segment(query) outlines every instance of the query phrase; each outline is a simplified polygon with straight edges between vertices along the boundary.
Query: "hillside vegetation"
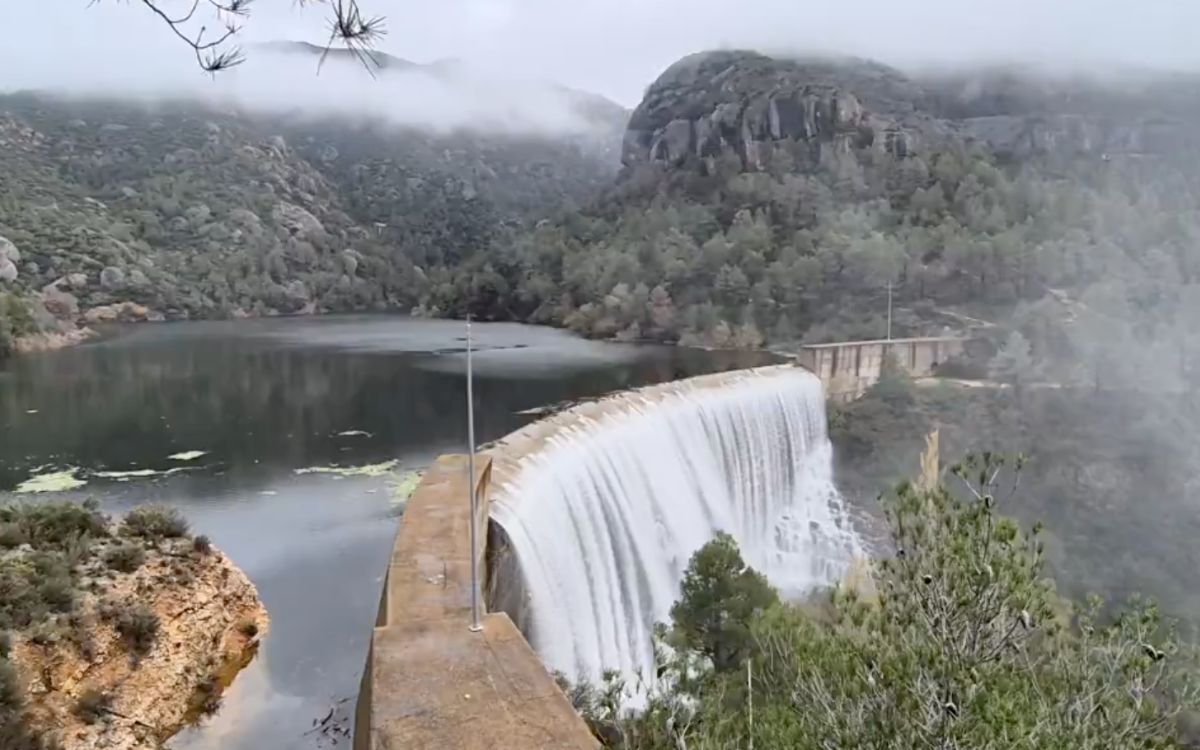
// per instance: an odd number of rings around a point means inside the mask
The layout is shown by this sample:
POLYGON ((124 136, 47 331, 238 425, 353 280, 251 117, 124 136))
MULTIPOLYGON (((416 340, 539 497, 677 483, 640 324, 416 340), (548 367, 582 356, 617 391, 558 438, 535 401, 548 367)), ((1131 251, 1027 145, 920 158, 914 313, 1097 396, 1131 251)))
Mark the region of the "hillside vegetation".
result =
MULTIPOLYGON (((615 176, 625 111, 602 98, 556 89, 582 122, 581 131, 528 131, 484 121, 447 130, 389 119, 386 112, 355 114, 297 107, 254 109, 187 97, 153 103, 30 93, 0 95, 0 319, 0 351, 11 349, 13 340, 31 332, 113 320, 178 319, 382 309, 409 311, 428 295, 432 277, 474 255, 486 253, 497 237, 526 227, 557 208, 584 202, 615 176)), ((376 83, 381 96, 414 84, 385 71, 376 83)), ((436 81, 453 75, 435 69, 436 81)))
POLYGON ((616 675, 600 686, 578 685, 569 692, 605 747, 639 750, 748 747, 821 749, 836 748, 1069 748, 1104 750, 1188 747, 1196 713, 1195 655, 1153 605, 1136 599, 1112 618, 1103 618, 1099 598, 1077 605, 1059 595, 1045 568, 1040 526, 1025 527, 1003 514, 1020 491, 1013 480, 1021 462, 976 455, 952 466, 944 477, 926 476, 920 485, 904 483, 882 499, 890 550, 846 584, 802 604, 784 603, 761 575, 745 565, 731 537, 722 535, 696 552, 685 571, 680 598, 658 635, 660 646, 656 675, 644 678, 645 710, 632 715, 620 709, 626 687, 616 675))
POLYGON ((1200 256, 1194 107, 1188 101, 1195 81, 1137 89, 1138 94, 1093 84, 1059 82, 1056 89, 1022 77, 918 80, 870 62, 777 60, 750 53, 727 52, 688 57, 661 75, 629 122, 622 178, 602 199, 468 260, 449 282, 432 287, 430 301, 439 312, 516 318, 567 326, 585 333, 733 345, 879 337, 885 332, 887 285, 895 290, 898 335, 962 327, 945 310, 1006 317, 1014 311, 1064 321, 1063 300, 1085 300, 1080 328, 1106 330, 1113 340, 1183 332, 1196 299, 1200 256))

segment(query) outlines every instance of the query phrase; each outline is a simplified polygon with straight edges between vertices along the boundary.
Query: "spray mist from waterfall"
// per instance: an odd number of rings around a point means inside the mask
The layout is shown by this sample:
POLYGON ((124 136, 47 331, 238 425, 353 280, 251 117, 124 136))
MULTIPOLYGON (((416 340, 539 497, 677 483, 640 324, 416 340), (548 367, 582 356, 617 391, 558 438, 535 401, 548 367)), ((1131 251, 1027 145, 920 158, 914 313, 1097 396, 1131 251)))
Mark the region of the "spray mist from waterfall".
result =
POLYGON ((818 379, 800 368, 776 367, 701 378, 628 394, 553 419, 559 421, 521 460, 513 476, 499 485, 493 498, 492 517, 503 529, 521 570, 524 598, 517 619, 547 666, 577 680, 599 681, 605 670, 619 670, 630 684, 653 674, 653 625, 668 620, 689 557, 719 531, 727 531, 737 539, 747 563, 764 572, 782 592, 794 594, 839 580, 860 547, 833 483, 831 447, 827 438, 823 394, 818 379))

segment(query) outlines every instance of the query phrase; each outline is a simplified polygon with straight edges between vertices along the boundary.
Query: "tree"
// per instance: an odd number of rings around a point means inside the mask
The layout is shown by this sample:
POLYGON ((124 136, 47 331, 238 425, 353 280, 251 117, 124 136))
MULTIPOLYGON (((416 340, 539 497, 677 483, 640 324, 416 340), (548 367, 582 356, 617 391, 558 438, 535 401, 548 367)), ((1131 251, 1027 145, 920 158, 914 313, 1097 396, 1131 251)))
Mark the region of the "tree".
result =
POLYGON ((735 540, 729 534, 721 532, 691 557, 682 582, 680 599, 671 610, 674 642, 709 658, 717 671, 725 671, 737 668, 750 652, 750 626, 753 619, 778 601, 778 597, 763 575, 745 565, 735 540))
POLYGON ((998 512, 1001 504, 1012 500, 1023 461, 986 455, 971 457, 950 469, 953 486, 944 481, 922 488, 905 483, 882 500, 892 554, 871 567, 870 586, 838 586, 826 598, 798 606, 779 603, 748 613, 733 584, 755 574, 744 567, 731 538, 719 538, 694 557, 674 616, 684 646, 710 652, 731 646, 739 657, 698 677, 696 663, 677 651, 663 659, 659 680, 644 710, 607 735, 607 745, 642 750, 704 750, 733 747, 1000 750, 1034 748, 1120 750, 1181 747, 1181 718, 1197 706, 1194 659, 1152 604, 1136 600, 1116 616, 1102 621, 1099 599, 1077 608, 1060 598, 1045 571, 1039 526, 1026 530, 998 512), (737 619, 737 630, 721 627, 737 619))
MULTIPOLYGON (((170 12, 164 0, 137 0, 143 6, 162 20, 174 35, 192 50, 202 70, 214 73, 239 65, 246 59, 235 42, 251 12, 252 0, 191 0, 190 9, 177 13, 170 12), (209 33, 213 27, 221 29, 216 34, 209 33)), ((328 55, 335 44, 341 44, 369 70, 379 65, 370 54, 374 45, 386 32, 383 18, 364 15, 355 0, 298 0, 299 4, 328 4, 330 34, 322 60, 328 55)))
POLYGON ((994 379, 1010 385, 1019 392, 1020 386, 1030 375, 1034 365, 1030 342, 1018 331, 1013 331, 1009 336, 1004 345, 992 359, 989 365, 989 375, 994 379))

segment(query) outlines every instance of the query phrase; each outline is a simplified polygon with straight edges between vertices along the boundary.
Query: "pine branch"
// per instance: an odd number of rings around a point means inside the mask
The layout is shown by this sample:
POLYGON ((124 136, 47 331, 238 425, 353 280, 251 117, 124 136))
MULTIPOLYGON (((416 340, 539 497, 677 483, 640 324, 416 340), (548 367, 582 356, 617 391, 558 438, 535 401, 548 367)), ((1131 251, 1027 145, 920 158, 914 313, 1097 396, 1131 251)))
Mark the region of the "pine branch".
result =
MULTIPOLYGON (((163 0, 136 0, 162 21, 175 36, 192 50, 201 69, 212 74, 240 65, 246 59, 242 50, 232 42, 242 29, 245 21, 250 17, 253 0, 192 0, 190 8, 182 15, 174 16, 167 12, 162 5, 163 0), (203 24, 192 34, 197 12, 202 5, 207 5, 221 26, 220 34, 212 35, 207 24, 203 24)), ((300 6, 322 4, 329 5, 330 17, 328 23, 329 37, 318 64, 318 72, 334 46, 342 46, 349 50, 373 76, 380 65, 371 53, 386 33, 385 20, 382 16, 367 16, 360 10, 357 0, 294 0, 300 6)), ((91 0, 91 6, 103 0, 91 0)))

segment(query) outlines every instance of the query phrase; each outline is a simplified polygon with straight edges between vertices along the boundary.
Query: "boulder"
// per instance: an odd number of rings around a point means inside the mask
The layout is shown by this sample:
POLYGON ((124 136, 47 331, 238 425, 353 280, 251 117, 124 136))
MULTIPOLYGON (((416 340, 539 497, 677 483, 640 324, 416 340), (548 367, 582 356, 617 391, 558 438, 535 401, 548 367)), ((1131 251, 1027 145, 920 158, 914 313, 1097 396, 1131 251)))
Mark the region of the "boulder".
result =
POLYGON ((277 224, 294 236, 304 239, 308 239, 325 235, 326 231, 323 225, 315 216, 305 209, 292 203, 282 202, 275 206, 272 213, 273 218, 277 224))
POLYGON ((62 281, 65 281, 65 285, 69 288, 75 290, 82 290, 88 288, 88 278, 86 274, 82 273, 71 273, 64 277, 62 281))
POLYGON ((190 224, 198 226, 206 222, 211 217, 212 213, 211 209, 205 204, 197 204, 185 210, 184 215, 190 224))
POLYGON ((102 287, 107 290, 113 290, 121 288, 125 285, 125 274, 121 269, 113 266, 108 266, 103 269, 100 274, 100 282, 102 287))
POLYGON ((307 303, 309 300, 309 293, 303 281, 297 279, 290 282, 284 287, 284 293, 290 300, 296 303, 307 303))
POLYGON ((0 281, 11 283, 16 281, 19 276, 19 272, 16 265, 12 261, 5 257, 0 257, 0 281))
POLYGON ((140 322, 162 320, 162 316, 146 307, 130 301, 88 309, 84 314, 84 320, 89 324, 121 322, 140 322))
POLYGON ((3 236, 0 236, 0 260, 5 258, 15 264, 20 262, 22 256, 15 244, 3 236))
POLYGON ((78 314, 78 302, 76 297, 68 292, 61 290, 56 285, 52 285, 43 290, 41 297, 42 304, 49 313, 56 318, 66 320, 73 320, 78 314))

